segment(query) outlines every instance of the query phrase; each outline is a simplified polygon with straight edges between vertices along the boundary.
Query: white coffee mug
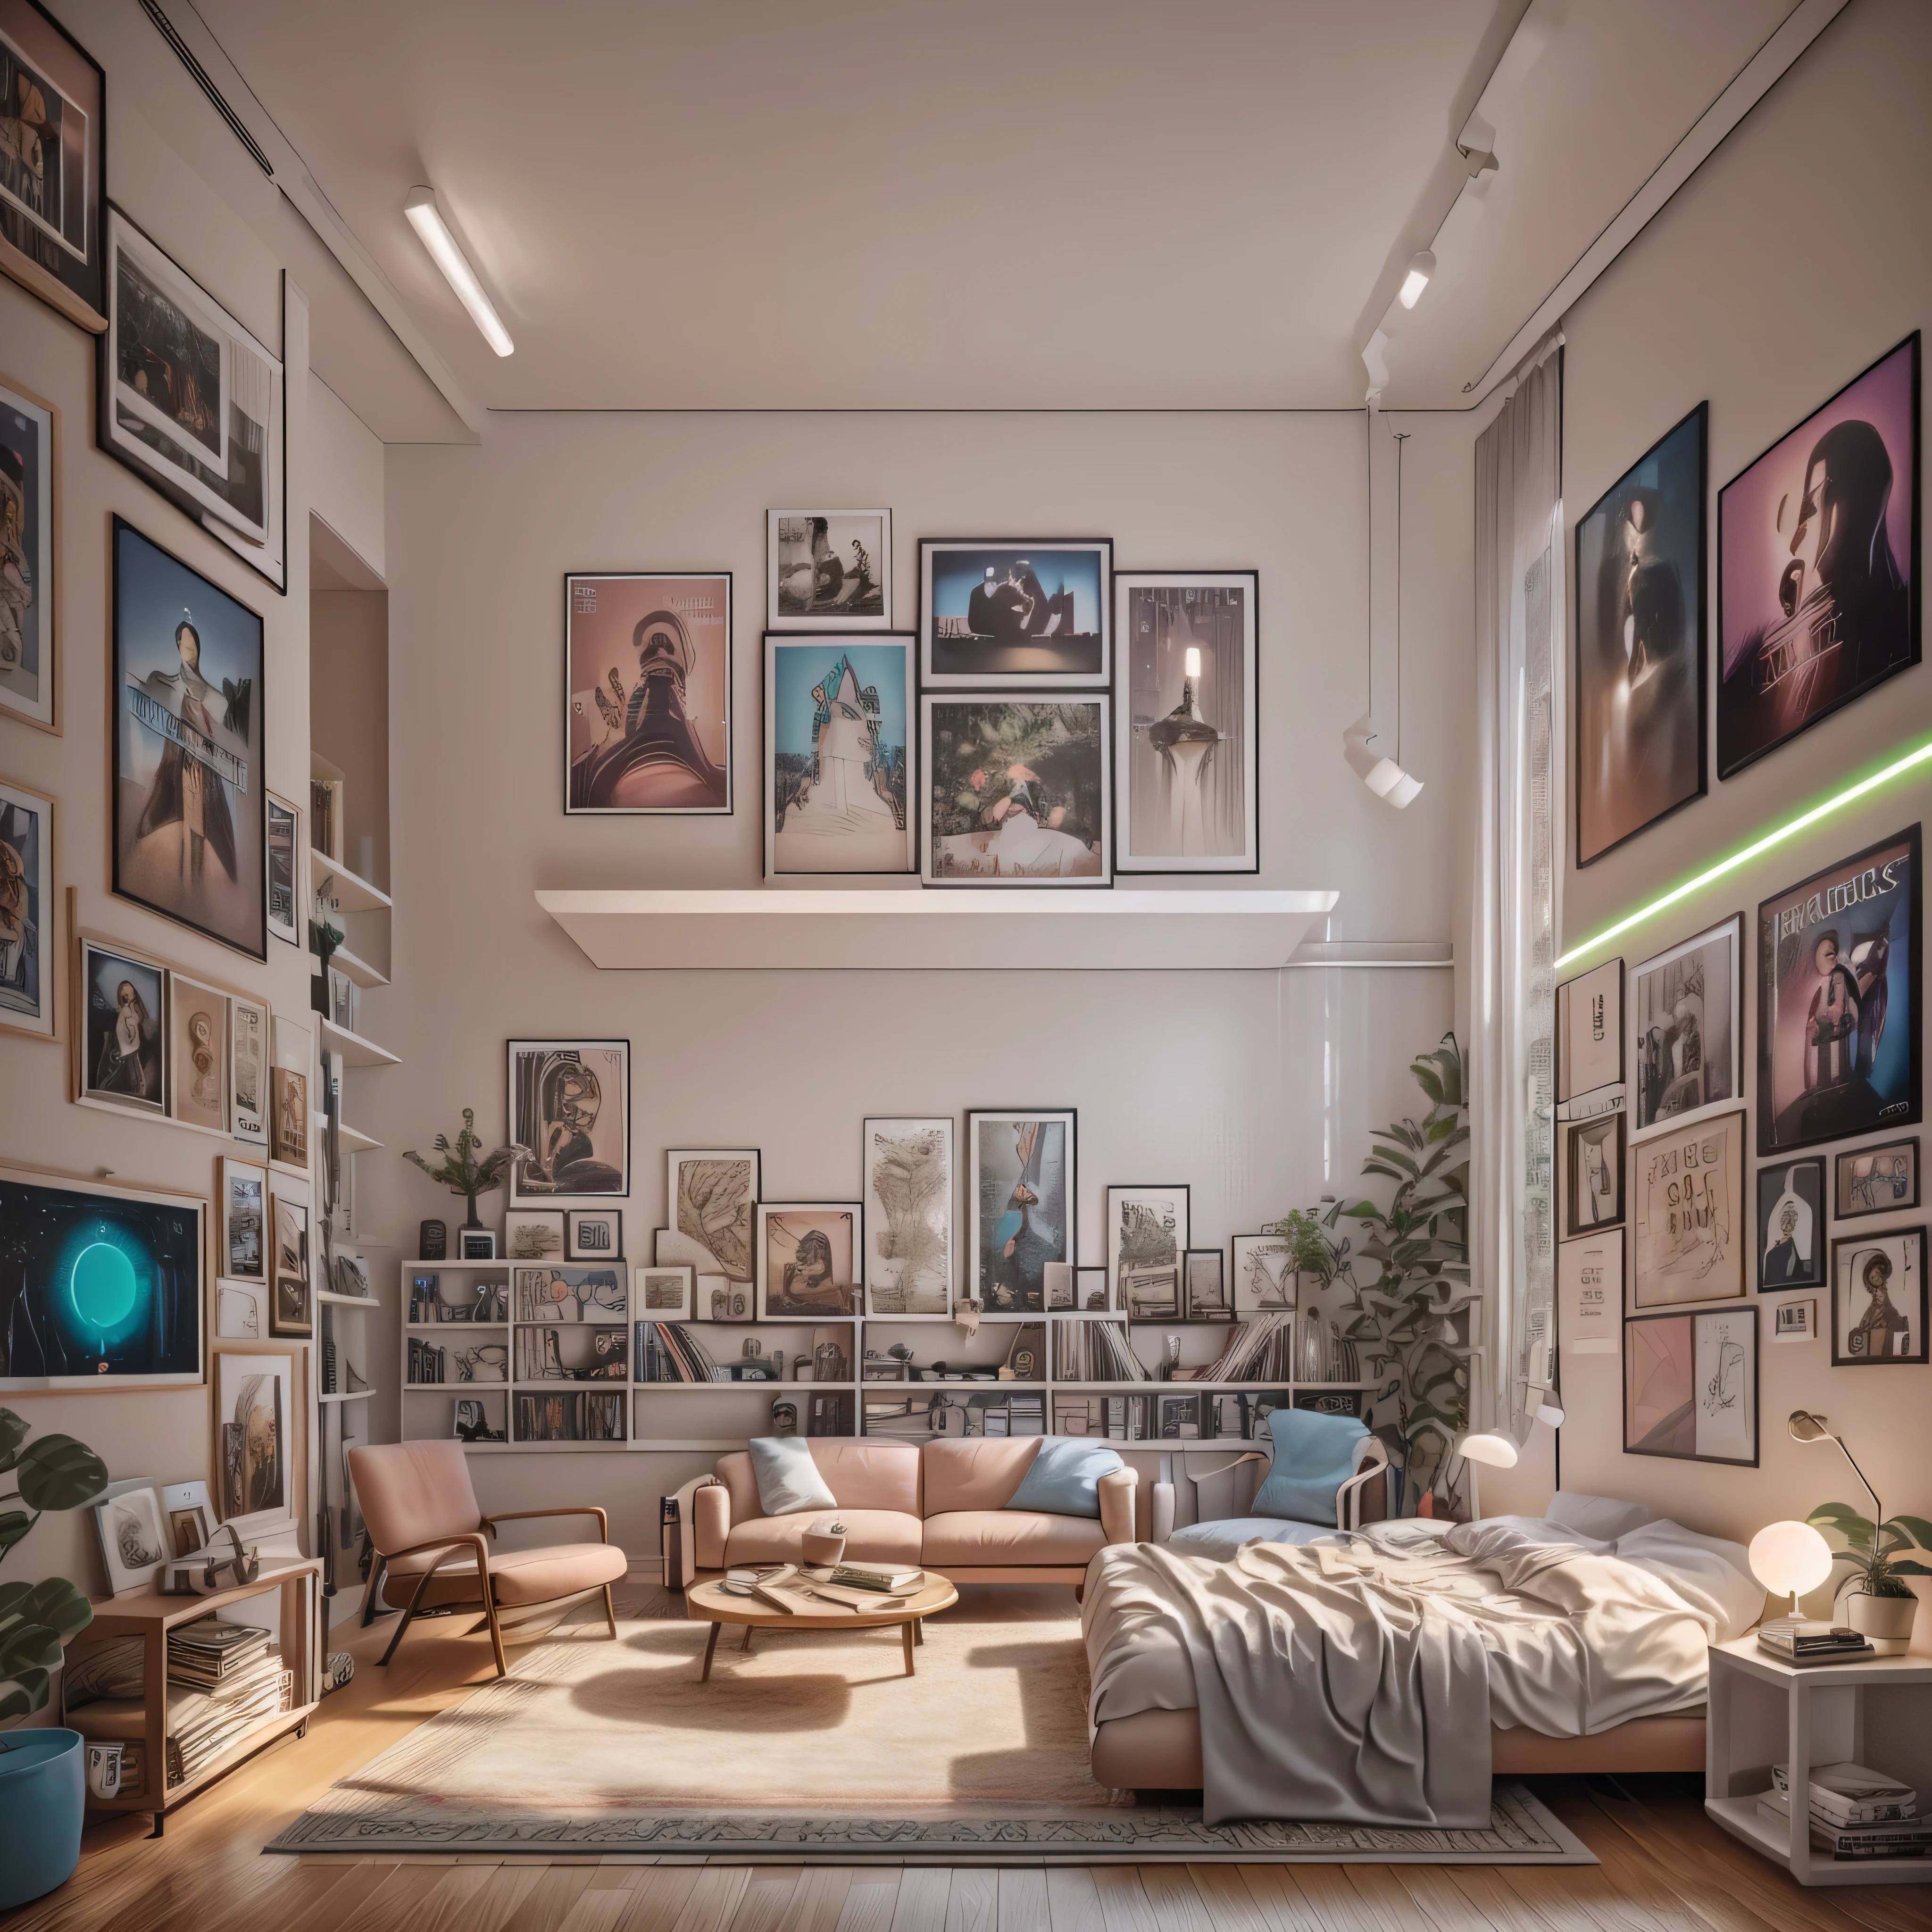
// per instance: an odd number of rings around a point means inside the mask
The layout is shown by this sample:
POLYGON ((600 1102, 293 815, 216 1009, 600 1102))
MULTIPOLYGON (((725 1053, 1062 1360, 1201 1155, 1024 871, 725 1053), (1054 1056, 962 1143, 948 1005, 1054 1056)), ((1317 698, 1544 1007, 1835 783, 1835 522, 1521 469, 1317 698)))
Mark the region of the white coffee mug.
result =
POLYGON ((98 1799, 110 1799, 117 1796, 120 1790, 124 1744, 119 1742, 88 1743, 86 1748, 86 1774, 88 1791, 98 1799))

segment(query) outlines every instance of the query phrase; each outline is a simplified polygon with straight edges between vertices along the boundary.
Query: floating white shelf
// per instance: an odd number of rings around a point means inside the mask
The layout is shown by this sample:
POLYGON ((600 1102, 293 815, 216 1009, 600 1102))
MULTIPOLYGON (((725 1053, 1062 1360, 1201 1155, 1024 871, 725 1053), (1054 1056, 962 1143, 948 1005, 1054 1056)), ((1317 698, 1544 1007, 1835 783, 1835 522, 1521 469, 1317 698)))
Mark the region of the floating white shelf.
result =
MULTIPOLYGON (((346 1154, 381 1150, 382 1144, 344 1122, 340 1124, 340 1134, 341 1149, 346 1154)), ((317 1109, 314 1113, 314 1130, 319 1140, 326 1130, 326 1115, 317 1109)))
POLYGON ((371 1040, 338 1026, 328 1018, 316 1016, 325 1050, 339 1054, 346 1065, 357 1066, 400 1065, 400 1057, 371 1040))
POLYGON ((318 1288, 314 1291, 316 1300, 322 1304, 364 1309, 374 1309, 380 1305, 378 1298, 374 1294, 366 1296, 346 1294, 318 1288))
POLYGON ((319 1394, 316 1399, 320 1404, 330 1405, 368 1400, 373 1398, 375 1392, 373 1389, 358 1391, 319 1394))
POLYGON ((346 913, 394 909, 391 896, 326 854, 310 847, 310 860, 312 890, 334 900, 339 909, 346 913))
POLYGON ((1311 924, 1336 906, 1336 891, 1036 888, 700 891, 539 890, 536 899, 598 968, 608 969, 1084 970, 1273 969, 1285 964, 1311 924))
POLYGON ((387 976, 345 946, 338 946, 330 955, 330 965, 340 970, 360 988, 371 988, 387 987, 391 982, 387 976))

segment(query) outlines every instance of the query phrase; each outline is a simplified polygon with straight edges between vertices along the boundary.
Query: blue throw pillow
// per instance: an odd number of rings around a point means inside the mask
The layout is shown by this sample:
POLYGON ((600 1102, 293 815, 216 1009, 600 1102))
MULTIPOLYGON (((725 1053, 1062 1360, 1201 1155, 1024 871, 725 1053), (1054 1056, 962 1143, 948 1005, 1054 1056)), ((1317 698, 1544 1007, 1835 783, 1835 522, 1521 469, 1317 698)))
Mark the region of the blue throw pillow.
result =
POLYGON ((1014 1496, 1003 1506, 1006 1508, 1098 1519, 1101 1514, 1096 1486, 1101 1478, 1124 1466, 1118 1452, 1102 1444, 1077 1438, 1043 1439, 1014 1496))
POLYGON ((810 1510, 823 1510, 836 1508, 836 1500, 819 1472, 806 1438, 775 1437, 752 1439, 748 1444, 764 1514, 773 1516, 810 1510))
POLYGON ((1336 1490, 1354 1472, 1357 1443, 1370 1432, 1360 1419, 1303 1410, 1276 1408, 1269 1418, 1274 1450, 1271 1471, 1255 1496, 1251 1508, 1253 1515, 1335 1526, 1336 1490))

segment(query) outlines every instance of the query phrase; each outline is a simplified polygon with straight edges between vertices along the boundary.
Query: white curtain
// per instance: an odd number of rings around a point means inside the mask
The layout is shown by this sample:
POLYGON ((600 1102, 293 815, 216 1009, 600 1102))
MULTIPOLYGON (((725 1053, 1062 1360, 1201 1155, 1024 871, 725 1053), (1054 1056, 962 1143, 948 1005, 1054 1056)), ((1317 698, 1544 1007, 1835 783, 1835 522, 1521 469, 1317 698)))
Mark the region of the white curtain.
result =
POLYGON ((1472 1388, 1472 1427, 1501 1427, 1522 1441, 1538 1405, 1534 1388, 1554 1384, 1553 1009, 1562 647, 1567 604, 1560 473, 1562 383, 1561 337, 1552 335, 1538 350, 1475 452, 1478 804, 1472 941, 1472 1038, 1468 1060, 1472 1142, 1470 1234, 1473 1281, 1484 1294, 1486 1375, 1472 1388))

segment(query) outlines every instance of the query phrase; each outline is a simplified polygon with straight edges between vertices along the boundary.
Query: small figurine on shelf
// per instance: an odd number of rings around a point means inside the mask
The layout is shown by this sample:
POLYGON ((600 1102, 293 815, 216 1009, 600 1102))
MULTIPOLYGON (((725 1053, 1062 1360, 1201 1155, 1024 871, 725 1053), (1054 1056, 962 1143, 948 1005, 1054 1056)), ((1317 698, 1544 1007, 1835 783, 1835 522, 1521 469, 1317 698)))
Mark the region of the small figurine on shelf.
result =
POLYGON ((772 1432, 779 1437, 796 1436, 798 1432, 798 1414, 796 1403, 790 1400, 780 1399, 773 1400, 771 1408, 772 1432))
POLYGON ((512 1160, 530 1150, 514 1143, 498 1148, 479 1162, 476 1157, 482 1142, 474 1131, 475 1110, 466 1108, 463 1110, 464 1124, 453 1147, 446 1135, 437 1135, 433 1148, 444 1158, 434 1166, 414 1150, 405 1151, 404 1157, 452 1193, 465 1197, 468 1206, 465 1229, 482 1230, 476 1207, 478 1194, 500 1187, 512 1160))

